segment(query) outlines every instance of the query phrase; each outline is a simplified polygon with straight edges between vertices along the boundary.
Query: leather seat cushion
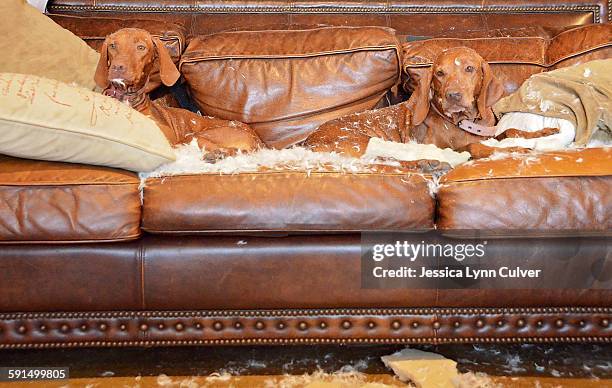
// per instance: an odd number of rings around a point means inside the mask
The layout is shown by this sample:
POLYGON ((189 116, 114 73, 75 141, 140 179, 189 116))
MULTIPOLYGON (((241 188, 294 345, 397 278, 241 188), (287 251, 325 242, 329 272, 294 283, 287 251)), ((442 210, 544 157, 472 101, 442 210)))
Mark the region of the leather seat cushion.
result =
POLYGON ((612 151, 594 148, 577 151, 549 152, 544 154, 494 160, 484 159, 460 166, 449 173, 441 181, 442 185, 438 191, 437 227, 443 229, 470 229, 524 231, 553 233, 607 234, 612 228, 612 151))
POLYGON ((140 234, 140 219, 141 213, 139 189, 139 180, 135 174, 107 168, 66 163, 46 162, 12 158, 1 156, 0 161, 0 243, 53 243, 107 241, 120 241, 138 238, 140 234))
POLYGON ((257 232, 322 232, 355 231, 379 229, 425 229, 433 227, 434 200, 429 192, 428 182, 423 176, 400 173, 355 173, 311 172, 264 172, 227 175, 210 174, 175 176, 148 179, 144 188, 143 229, 152 233, 257 232))

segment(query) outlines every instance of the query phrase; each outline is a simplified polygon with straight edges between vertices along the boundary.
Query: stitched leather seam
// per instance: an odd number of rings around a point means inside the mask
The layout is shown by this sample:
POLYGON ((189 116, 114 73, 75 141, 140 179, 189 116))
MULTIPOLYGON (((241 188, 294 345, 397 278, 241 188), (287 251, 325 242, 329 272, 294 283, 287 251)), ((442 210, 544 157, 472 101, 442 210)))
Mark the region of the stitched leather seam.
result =
POLYGON ((147 311, 113 311, 79 312, 34 312, 12 313, 0 313, 0 320, 55 318, 64 319, 100 318, 188 318, 239 317, 243 318, 268 317, 315 317, 345 315, 429 315, 438 314, 442 316, 462 314, 477 315, 522 314, 557 315, 562 313, 585 314, 591 314, 595 313, 612 314, 612 307, 510 307, 508 308, 395 308, 381 309, 359 308, 353 309, 349 308, 333 309, 291 309, 269 310, 208 310, 166 311, 157 310, 147 311))
MULTIPOLYGON (((80 187, 81 186, 139 186, 141 182, 102 182, 88 181, 64 182, 42 181, 37 182, 27 181, 22 182, 4 182, 0 183, 0 188, 5 187, 40 187, 63 188, 70 186, 80 187)), ((135 177, 132 179, 137 180, 137 178, 135 177)))
MULTIPOLYGON (((338 171, 305 171, 272 171, 250 172, 243 172, 221 175, 218 173, 201 173, 174 175, 158 177, 150 177, 146 180, 156 180, 160 181, 173 178, 190 179, 200 179, 203 177, 215 177, 236 178, 254 176, 272 177, 276 178, 280 175, 287 176, 302 175, 307 174, 311 176, 316 175, 324 177, 332 176, 335 177, 365 176, 374 178, 397 177, 416 176, 421 177, 425 180, 431 178, 431 174, 424 174, 410 171, 402 172, 354 172, 350 171, 346 172, 338 171)), ((401 167, 389 166, 384 168, 394 168, 398 169, 401 167)))
POLYGON ((444 6, 395 6, 389 5, 382 7, 374 8, 350 6, 322 7, 302 7, 293 5, 285 6, 268 6, 242 7, 238 6, 214 7, 205 7, 196 5, 176 6, 144 6, 110 5, 99 6, 94 4, 93 6, 49 5, 49 11, 107 11, 140 12, 192 12, 213 13, 283 13, 316 14, 320 13, 329 14, 339 13, 374 14, 397 14, 448 13, 452 14, 461 13, 465 14, 510 13, 524 12, 529 13, 553 13, 587 11, 593 13, 595 23, 601 23, 601 9, 599 5, 564 5, 542 6, 492 6, 470 7, 444 6))
POLYGON ((553 61, 548 62, 547 66, 550 67, 554 66, 565 60, 584 54, 591 51, 595 51, 606 47, 612 46, 612 42, 609 42, 598 45, 582 50, 563 56, 562 56, 557 59, 553 61))
MULTIPOLYGON (((337 233, 360 233, 368 230, 363 228, 359 229, 315 229, 285 228, 284 229, 278 228, 236 229, 221 229, 199 230, 183 230, 153 229, 143 226, 142 230, 151 234, 162 235, 208 235, 212 234, 224 235, 240 233, 275 233, 273 232, 282 233, 337 233)), ((434 227, 426 228, 419 226, 412 227, 408 226, 404 226, 400 231, 409 228, 411 232, 416 231, 422 232, 434 230, 434 227)), ((433 220, 428 219, 426 223, 433 224, 433 220)), ((377 228, 368 231, 381 231, 377 228)))
POLYGON ((493 182, 503 180, 530 179, 546 179, 569 178, 585 178, 608 177, 612 177, 612 174, 609 172, 605 173, 596 173, 584 174, 580 175, 576 174, 571 174, 563 175, 565 174, 544 175, 522 176, 487 176, 470 178, 466 178, 454 180, 443 180, 439 183, 444 184, 458 184, 462 183, 485 182, 493 182))
MULTIPOLYGON (((546 67, 553 66, 547 64, 543 62, 524 60, 491 60, 486 62, 490 64, 494 64, 525 65, 532 65, 542 67, 546 67)), ((404 65, 404 71, 411 68, 419 68, 430 67, 434 62, 419 62, 417 63, 408 63, 404 65)))
POLYGON ((395 45, 391 45, 387 46, 367 46, 350 49, 344 49, 306 53, 292 54, 270 54, 270 55, 250 53, 238 54, 230 54, 212 55, 202 54, 193 56, 188 53, 184 54, 179 65, 181 66, 186 63, 200 62, 217 60, 234 59, 291 59, 310 58, 324 56, 330 56, 340 54, 346 54, 362 52, 381 51, 387 51, 392 50, 397 51, 399 57, 399 48, 395 45))
POLYGON ((298 338, 294 339, 284 338, 258 338, 203 340, 159 340, 113 341, 82 341, 60 342, 30 343, 0 344, 0 349, 50 348, 66 348, 84 346, 107 347, 154 346, 201 345, 219 345, 238 344, 242 345, 253 344, 310 344, 375 343, 383 344, 388 343, 408 344, 413 343, 473 343, 484 342, 488 343, 549 342, 611 342, 612 338, 603 336, 566 336, 560 337, 466 337, 461 338, 439 337, 375 338, 298 338))
POLYGON ((140 238, 142 235, 140 229, 137 234, 134 234, 123 237, 119 237, 110 239, 91 239, 91 238, 80 240, 52 240, 34 241, 24 240, 20 241, 16 240, 0 240, 0 245, 15 245, 50 244, 54 245, 59 244, 81 244, 104 243, 111 243, 132 241, 140 238))
POLYGON ((141 308, 146 310, 145 295, 145 262, 146 258, 144 244, 140 241, 138 252, 140 277, 140 281, 141 285, 140 290, 141 295, 140 296, 141 308))

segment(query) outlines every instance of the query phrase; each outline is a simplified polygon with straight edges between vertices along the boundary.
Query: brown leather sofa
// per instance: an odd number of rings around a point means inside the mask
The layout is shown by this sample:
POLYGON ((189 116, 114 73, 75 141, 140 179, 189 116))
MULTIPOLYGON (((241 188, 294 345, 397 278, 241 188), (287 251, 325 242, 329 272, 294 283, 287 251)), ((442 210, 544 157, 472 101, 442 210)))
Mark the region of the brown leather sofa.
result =
MULTIPOLYGON (((491 258, 524 260, 529 246, 547 259, 559 282, 602 262, 590 247, 601 245, 612 233, 612 153, 600 149, 545 154, 531 163, 513 159, 481 161, 457 168, 443 177, 436 195, 431 195, 428 177, 395 170, 353 174, 291 171, 224 175, 207 174, 148 179, 141 195, 139 179, 135 174, 101 167, 0 158, 0 312, 0 348, 38 348, 96 346, 163 346, 170 345, 503 342, 609 342, 612 338, 612 291, 608 289, 440 289, 366 289, 361 287, 361 230, 430 230, 435 227, 448 232, 471 228, 505 232, 491 258), (594 237, 577 241, 584 233, 594 237), (568 259, 558 252, 573 252, 568 259)), ((473 45, 489 61, 510 92, 531 74, 584 60, 611 57, 611 3, 600 0, 560 1, 356 1, 334 2, 244 1, 240 2, 179 0, 165 1, 53 0, 47 9, 54 19, 96 47, 107 33, 124 26, 141 26, 164 38, 177 62, 187 43, 186 37, 232 29, 259 30, 301 28, 306 25, 392 26, 403 43, 404 68, 429 66, 435 52, 452 45, 473 45)))

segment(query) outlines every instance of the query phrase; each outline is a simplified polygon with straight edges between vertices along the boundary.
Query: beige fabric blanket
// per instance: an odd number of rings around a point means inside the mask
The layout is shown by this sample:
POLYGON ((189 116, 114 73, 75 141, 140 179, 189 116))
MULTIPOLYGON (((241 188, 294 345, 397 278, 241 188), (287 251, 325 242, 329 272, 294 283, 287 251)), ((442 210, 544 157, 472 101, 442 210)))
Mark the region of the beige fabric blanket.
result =
POLYGON ((597 128, 612 130, 612 59, 592 61, 579 65, 534 75, 527 80, 515 93, 502 99, 492 107, 498 119, 507 112, 525 112, 537 114, 544 116, 565 119, 573 123, 576 128, 575 144, 582 147, 588 143, 597 128))

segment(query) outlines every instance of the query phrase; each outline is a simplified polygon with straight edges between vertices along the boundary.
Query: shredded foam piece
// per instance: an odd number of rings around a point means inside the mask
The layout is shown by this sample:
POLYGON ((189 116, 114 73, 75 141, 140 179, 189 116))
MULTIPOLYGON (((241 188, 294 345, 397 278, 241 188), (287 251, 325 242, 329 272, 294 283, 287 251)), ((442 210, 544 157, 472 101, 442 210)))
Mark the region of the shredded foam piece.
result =
POLYGON ((412 383, 418 388, 454 388, 453 380, 459 376, 456 367, 456 362, 435 353, 428 352, 407 348, 388 356, 383 356, 381 359, 386 366, 392 369, 395 374, 403 381, 412 383))
POLYGON ((427 181, 428 188, 429 192, 429 194, 432 198, 436 198, 436 195, 442 185, 440 184, 440 180, 442 176, 432 175, 431 178, 426 179, 427 181))
POLYGON ((377 138, 371 138, 368 144, 364 157, 369 158, 373 158, 388 157, 404 161, 412 161, 425 159, 428 160, 436 160, 449 163, 453 167, 468 161, 471 156, 469 152, 464 152, 458 153, 449 148, 442 149, 432 144, 419 144, 414 142, 406 143, 400 143, 387 141, 377 138))
POLYGON ((503 385, 498 383, 493 382, 486 374, 482 373, 478 373, 468 372, 469 373, 459 374, 453 381, 454 386, 458 388, 503 388, 503 385))
POLYGON ((384 356, 381 358, 383 362, 387 367, 391 368, 401 381, 410 382, 418 388, 495 388, 502 386, 493 383, 485 374, 478 374, 470 373, 462 374, 458 373, 456 366, 456 362, 436 353, 407 348, 388 356, 384 356))

